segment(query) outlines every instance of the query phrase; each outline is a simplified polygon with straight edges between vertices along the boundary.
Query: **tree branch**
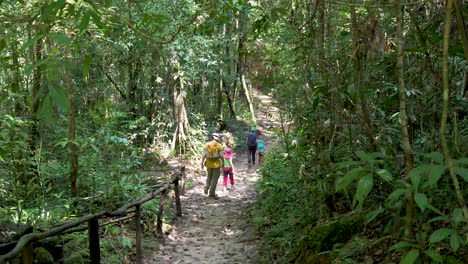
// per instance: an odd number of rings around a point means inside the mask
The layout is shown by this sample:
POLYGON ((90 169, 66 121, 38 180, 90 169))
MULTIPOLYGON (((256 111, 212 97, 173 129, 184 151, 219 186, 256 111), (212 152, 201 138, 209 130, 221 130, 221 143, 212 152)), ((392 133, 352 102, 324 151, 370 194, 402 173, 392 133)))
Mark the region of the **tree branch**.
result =
POLYGON ((168 44, 172 42, 177 38, 180 33, 182 29, 188 26, 194 22, 198 17, 199 12, 197 10, 195 13, 187 22, 179 25, 174 33, 167 39, 162 41, 155 38, 145 33, 134 26, 132 25, 131 21, 125 19, 119 16, 113 12, 106 9, 100 9, 100 7, 95 3, 89 0, 85 0, 85 2, 89 4, 95 8, 96 10, 100 10, 105 13, 112 16, 112 17, 125 24, 130 29, 139 35, 144 39, 156 44, 161 45, 163 45, 168 44))
MULTIPOLYGON (((394 7, 394 4, 376 4, 356 3, 349 3, 338 1, 326 1, 331 4, 332 4, 348 6, 361 7, 394 7)), ((401 6, 407 6, 421 4, 428 4, 432 3, 432 0, 425 0, 416 2, 408 3, 401 3, 401 6)))
POLYGON ((124 100, 127 100, 127 98, 126 94, 122 91, 111 77, 108 72, 105 72, 105 74, 108 79, 113 85, 120 94, 124 100))

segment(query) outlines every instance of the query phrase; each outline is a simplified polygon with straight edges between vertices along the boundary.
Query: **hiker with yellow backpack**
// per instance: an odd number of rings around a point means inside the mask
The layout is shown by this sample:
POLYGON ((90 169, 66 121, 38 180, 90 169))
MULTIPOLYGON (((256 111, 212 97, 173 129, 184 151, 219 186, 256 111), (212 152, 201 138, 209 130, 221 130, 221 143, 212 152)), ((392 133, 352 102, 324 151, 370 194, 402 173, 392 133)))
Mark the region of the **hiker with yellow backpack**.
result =
POLYGON ((201 167, 206 166, 207 170, 207 177, 206 184, 204 188, 204 193, 209 195, 207 196, 214 199, 218 199, 216 192, 216 187, 218 180, 220 176, 220 172, 223 165, 223 147, 221 143, 221 139, 219 133, 213 133, 211 137, 211 141, 206 144, 204 148, 204 154, 202 158, 202 162, 201 167))

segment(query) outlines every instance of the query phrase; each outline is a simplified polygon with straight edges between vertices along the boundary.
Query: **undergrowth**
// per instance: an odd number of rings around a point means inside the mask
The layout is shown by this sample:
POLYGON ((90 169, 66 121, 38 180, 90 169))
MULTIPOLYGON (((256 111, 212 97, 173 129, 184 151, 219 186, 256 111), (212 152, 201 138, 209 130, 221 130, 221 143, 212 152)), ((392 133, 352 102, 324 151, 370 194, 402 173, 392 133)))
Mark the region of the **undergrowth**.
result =
POLYGON ((306 184, 306 180, 297 174, 292 174, 290 167, 290 158, 279 149, 272 149, 267 154, 265 162, 261 169, 262 177, 257 181, 258 199, 258 205, 254 211, 253 220, 258 227, 263 239, 260 251, 278 261, 283 263, 291 259, 296 251, 295 247, 296 243, 301 236, 305 227, 312 225, 324 216, 325 211, 324 206, 321 202, 324 198, 324 194, 317 185, 306 184))

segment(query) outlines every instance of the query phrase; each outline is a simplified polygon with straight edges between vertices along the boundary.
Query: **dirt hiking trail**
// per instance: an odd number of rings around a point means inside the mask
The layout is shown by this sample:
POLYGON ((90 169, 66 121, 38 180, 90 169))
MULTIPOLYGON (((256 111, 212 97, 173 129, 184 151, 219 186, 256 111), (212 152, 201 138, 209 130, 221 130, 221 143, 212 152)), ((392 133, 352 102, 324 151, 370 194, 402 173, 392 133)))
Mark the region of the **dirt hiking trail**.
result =
MULTIPOLYGON (((257 240, 255 227, 251 222, 251 209, 256 201, 255 184, 259 176, 258 156, 255 165, 249 168, 247 161, 247 152, 245 148, 234 149, 235 185, 235 190, 230 190, 223 192, 222 187, 223 177, 221 176, 217 185, 216 193, 220 198, 216 200, 208 197, 203 193, 206 177, 206 172, 199 169, 187 174, 194 182, 194 186, 186 191, 185 195, 181 199, 183 216, 176 220, 174 230, 165 239, 158 252, 146 252, 143 257, 143 264, 158 263, 173 264, 192 263, 235 264, 258 263, 256 246, 257 240)), ((269 129, 280 126, 274 118, 277 111, 273 106, 273 100, 268 96, 255 91, 254 95, 256 106, 257 129, 261 130, 267 153, 274 140, 273 134, 269 129)))

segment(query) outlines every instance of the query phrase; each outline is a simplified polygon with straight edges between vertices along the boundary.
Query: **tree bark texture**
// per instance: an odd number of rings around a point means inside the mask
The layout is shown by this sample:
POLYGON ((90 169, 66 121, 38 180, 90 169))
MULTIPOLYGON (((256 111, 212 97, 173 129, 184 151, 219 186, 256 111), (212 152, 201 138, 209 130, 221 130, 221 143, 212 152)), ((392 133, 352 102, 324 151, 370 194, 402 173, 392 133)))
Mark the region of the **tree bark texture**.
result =
POLYGON ((406 159, 407 172, 411 171, 414 166, 414 161, 412 147, 409 139, 408 128, 408 122, 406 102, 406 92, 404 78, 404 59, 403 36, 402 30, 403 24, 403 15, 401 11, 401 1, 397 0, 395 6, 396 15, 397 37, 397 69, 398 87, 400 118, 400 128, 402 133, 401 140, 406 159))
MULTIPOLYGON (((78 166, 78 148, 76 142, 76 122, 75 115, 74 92, 72 82, 72 74, 70 71, 66 71, 67 73, 66 80, 65 80, 67 96, 69 106, 68 121, 68 139, 70 150, 70 177, 71 197, 78 197, 78 183, 77 185, 79 167, 78 166)), ((67 48, 66 53, 70 59, 70 53, 67 48)))
POLYGON ((244 44, 246 36, 244 30, 245 21, 247 16, 246 17, 245 11, 241 11, 239 22, 238 52, 238 56, 237 73, 239 81, 242 86, 246 99, 253 122, 256 123, 255 110, 254 112, 253 100, 250 90, 246 83, 244 71, 244 62, 245 56, 243 55, 244 51, 244 44))
MULTIPOLYGON (((406 171, 407 173, 412 170, 414 166, 412 149, 408 133, 408 121, 406 109, 406 93, 404 79, 404 53, 402 37, 403 37, 402 29, 403 21, 402 22, 403 16, 401 9, 402 9, 400 0, 395 0, 395 11, 397 31, 397 71, 398 85, 399 105, 400 117, 401 141, 406 159, 406 171)), ((405 221, 404 237, 411 240, 412 235, 415 210, 413 196, 405 197, 405 209, 406 213, 404 221, 405 221)), ((410 184, 408 184, 409 193, 412 193, 412 188, 410 184)))
POLYGON ((468 31, 466 23, 467 23, 468 19, 465 15, 463 11, 463 4, 462 0, 454 0, 454 5, 455 9, 456 17, 457 28, 463 45, 464 51, 465 66, 463 82, 460 94, 462 96, 464 96, 466 91, 468 91, 468 31))
POLYGON ((355 65, 356 73, 355 82, 360 103, 361 115, 363 119, 364 129, 368 137, 370 145, 370 151, 375 151, 378 147, 378 143, 374 136, 374 132, 373 125, 371 120, 366 97, 367 95, 362 84, 363 76, 363 61, 365 57, 365 51, 359 42, 358 26, 355 7, 354 5, 350 5, 351 15, 351 22, 352 30, 351 28, 352 35, 353 57, 355 65))
POLYGON ((468 209, 465 202, 455 170, 448 146, 446 136, 446 127, 448 115, 449 101, 449 79, 448 60, 448 56, 449 42, 452 18, 453 0, 447 0, 447 6, 445 22, 443 44, 443 62, 442 66, 443 76, 443 107, 442 112, 441 123, 439 133, 441 143, 445 158, 449 171, 456 193, 456 195, 462 209, 466 223, 468 223, 468 209))
MULTIPOLYGON (((171 148, 173 151, 179 146, 186 148, 185 144, 189 141, 188 137, 190 134, 190 126, 188 120, 184 97, 186 93, 185 88, 184 82, 179 68, 178 55, 174 51, 172 62, 174 70, 175 78, 175 82, 173 86, 173 112, 175 123, 175 128, 172 141, 171 148)), ((181 149, 182 153, 185 151, 181 149)))
MULTIPOLYGON (((221 75, 223 76, 223 84, 224 92, 225 92, 228 104, 230 116, 235 119, 236 117, 235 111, 234 108, 234 101, 232 95, 232 87, 230 79, 231 73, 232 75, 231 54, 230 41, 227 41, 225 49, 226 55, 225 53, 226 62, 227 60, 226 66, 226 70, 227 68, 225 75, 221 75)), ((230 24, 229 22, 225 24, 224 28, 224 32, 226 39, 230 40, 231 36, 230 24)))

